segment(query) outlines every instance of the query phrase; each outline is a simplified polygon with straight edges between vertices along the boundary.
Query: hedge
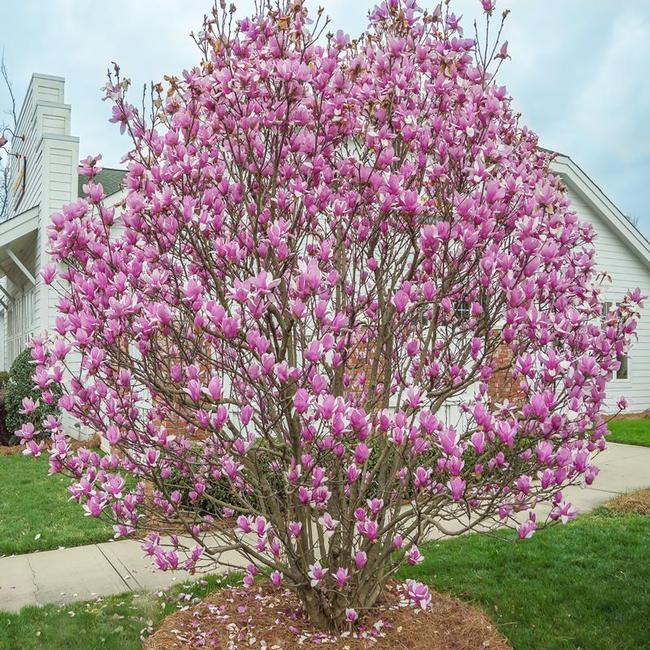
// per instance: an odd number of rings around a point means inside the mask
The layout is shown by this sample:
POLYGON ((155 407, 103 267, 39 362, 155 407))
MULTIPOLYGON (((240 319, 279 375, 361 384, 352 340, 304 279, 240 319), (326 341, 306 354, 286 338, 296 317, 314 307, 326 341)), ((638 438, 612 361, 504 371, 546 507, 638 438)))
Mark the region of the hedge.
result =
MULTIPOLYGON (((44 420, 48 415, 58 415, 60 411, 58 405, 41 402, 41 393, 34 385, 34 367, 30 350, 26 349, 16 357, 9 371, 9 376, 5 389, 4 407, 5 411, 5 427, 12 435, 14 445, 19 439, 13 434, 27 422, 31 422, 38 431, 40 431, 44 420), (23 409, 22 401, 27 397, 31 398, 39 406, 29 414, 20 413, 23 409)), ((52 390, 57 399, 61 394, 61 390, 58 386, 52 390)))

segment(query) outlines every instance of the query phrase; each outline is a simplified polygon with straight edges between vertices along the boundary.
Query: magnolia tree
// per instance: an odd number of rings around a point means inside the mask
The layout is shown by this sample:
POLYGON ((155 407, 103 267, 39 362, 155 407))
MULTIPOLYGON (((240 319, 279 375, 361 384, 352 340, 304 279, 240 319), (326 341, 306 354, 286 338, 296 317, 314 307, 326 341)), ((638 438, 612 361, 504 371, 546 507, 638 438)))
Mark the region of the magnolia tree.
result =
MULTIPOLYGON (((575 513, 562 495, 563 486, 594 480, 593 454, 604 447, 604 392, 633 336, 640 295, 634 291, 603 319, 591 226, 579 221, 534 134, 519 124, 506 91, 494 82, 494 71, 507 55, 507 45, 464 38, 458 19, 444 6, 426 14, 411 0, 390 0, 371 11, 368 30, 353 41, 341 33, 326 35, 321 15, 312 23, 301 0, 264 5, 253 18, 235 22, 231 12, 215 11, 196 40, 203 55, 198 66, 154 88, 147 115, 126 100, 127 81, 116 72, 107 87, 115 122, 132 137, 123 211, 104 205, 96 158, 83 162, 87 194, 52 217, 50 245, 56 266, 44 268, 43 278, 61 291, 55 332, 33 342, 36 380, 47 402, 61 386, 60 408, 111 443, 109 455, 70 448, 59 421, 51 416, 43 425, 52 432, 50 470, 75 476, 72 493, 90 516, 111 516, 118 535, 154 528, 143 546, 161 569, 245 563, 249 585, 260 570, 268 570, 272 583, 294 589, 314 624, 340 630, 371 608, 401 564, 421 561, 419 546, 429 535, 512 524, 525 539, 539 526, 534 507, 548 500, 548 520, 569 520, 575 513), (506 373, 517 389, 510 399, 499 399, 492 389, 495 376, 506 373), (444 418, 450 399, 460 402, 458 417, 444 418), (171 522, 184 533, 161 536, 171 522)), ((418 606, 428 605, 427 588, 411 581, 405 595, 418 606)), ((41 453, 30 424, 21 433, 30 452, 41 453)), ((489 32, 492 2, 483 0, 489 32)))

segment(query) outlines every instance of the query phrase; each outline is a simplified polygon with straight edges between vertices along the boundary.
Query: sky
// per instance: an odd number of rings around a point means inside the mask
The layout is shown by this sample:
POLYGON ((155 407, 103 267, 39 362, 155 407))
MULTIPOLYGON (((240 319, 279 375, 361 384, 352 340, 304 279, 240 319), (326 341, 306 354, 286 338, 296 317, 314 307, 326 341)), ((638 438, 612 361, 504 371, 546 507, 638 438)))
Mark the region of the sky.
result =
MULTIPOLYGON (((637 220, 641 231, 650 236, 650 208, 647 189, 650 184, 650 2, 646 0, 498 0, 497 10, 511 9, 504 31, 512 58, 501 69, 499 81, 507 86, 524 123, 539 134, 541 145, 569 155, 627 215, 637 220)), ((72 134, 80 137, 80 156, 102 153, 104 166, 118 166, 129 144, 109 122, 110 106, 102 101, 100 88, 105 82, 107 68, 116 60, 133 83, 134 96, 142 84, 178 72, 199 62, 199 53, 188 34, 200 28, 203 14, 210 9, 213 0, 113 0, 99 3, 80 0, 2 0, 0 42, 20 105, 33 71, 66 77, 66 101, 72 105, 72 134)), ((365 28, 368 11, 377 0, 320 0, 332 21, 331 30, 342 29, 354 37, 365 28)), ((472 20, 480 15, 480 0, 452 0, 453 11, 462 16, 467 36, 473 34, 472 20)), ((238 0, 237 4, 241 17, 251 12, 254 0, 238 0)), ((4 88, 0 90, 0 109, 9 108, 9 99, 4 88)), ((420 0, 421 7, 433 7, 437 0, 420 0)), ((307 0, 314 9, 319 2, 307 0)))

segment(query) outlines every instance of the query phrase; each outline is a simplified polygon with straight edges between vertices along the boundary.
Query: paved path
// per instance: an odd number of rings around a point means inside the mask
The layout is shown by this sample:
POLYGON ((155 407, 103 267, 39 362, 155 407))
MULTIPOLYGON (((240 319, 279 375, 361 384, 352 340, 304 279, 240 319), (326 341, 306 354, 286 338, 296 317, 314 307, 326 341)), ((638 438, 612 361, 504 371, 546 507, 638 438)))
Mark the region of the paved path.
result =
MULTIPOLYGON (((65 603, 144 589, 160 589, 191 578, 185 571, 163 572, 153 570, 150 558, 143 557, 139 541, 123 540, 79 547, 0 558, 0 610, 17 611, 24 606, 51 603, 65 603)), ((600 505, 619 493, 650 486, 650 448, 615 444, 610 444, 608 449, 598 458, 597 465, 602 469, 593 487, 585 488, 571 488, 566 491, 567 497, 581 514, 600 505)))

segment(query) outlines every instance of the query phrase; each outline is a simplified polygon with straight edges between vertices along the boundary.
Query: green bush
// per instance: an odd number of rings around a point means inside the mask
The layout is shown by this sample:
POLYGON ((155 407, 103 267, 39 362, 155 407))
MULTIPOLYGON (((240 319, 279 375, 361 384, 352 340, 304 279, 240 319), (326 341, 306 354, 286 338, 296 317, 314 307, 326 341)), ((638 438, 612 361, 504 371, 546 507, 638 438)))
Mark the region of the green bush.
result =
POLYGON ((12 433, 9 432, 6 425, 5 396, 5 387, 10 373, 1 370, 0 375, 0 445, 9 445, 13 437, 12 433))
POLYGON ((14 436, 9 432, 6 426, 6 413, 4 403, 4 391, 0 388, 0 446, 10 445, 14 436))
MULTIPOLYGON (((176 466, 172 471, 172 475, 168 481, 169 490, 179 490, 182 496, 180 504, 181 508, 197 512, 202 516, 208 514, 219 518, 224 514, 221 506, 214 503, 213 499, 217 499, 232 506, 238 514, 247 510, 249 504, 254 508, 258 507, 255 494, 242 495, 229 479, 224 477, 210 484, 205 494, 193 504, 190 499, 189 494, 192 489, 192 482, 190 472, 181 470, 176 466)), ((286 493, 283 475, 272 468, 270 456, 262 450, 258 457, 258 461, 270 487, 271 493, 267 496, 276 502, 277 507, 282 508, 286 502, 286 493)))
MULTIPOLYGON (((40 398, 40 391, 34 387, 34 366, 29 348, 20 353, 13 362, 9 372, 9 377, 5 389, 4 409, 6 413, 5 422, 6 428, 12 435, 26 423, 31 422, 38 431, 43 421, 48 415, 57 415, 61 412, 57 405, 39 404, 40 398), (26 397, 31 397, 38 405, 34 411, 28 414, 20 413, 23 408, 22 401, 26 397)), ((61 395, 61 389, 57 386, 53 391, 57 397, 61 395)), ((18 442, 18 438, 14 436, 13 443, 18 442)))

